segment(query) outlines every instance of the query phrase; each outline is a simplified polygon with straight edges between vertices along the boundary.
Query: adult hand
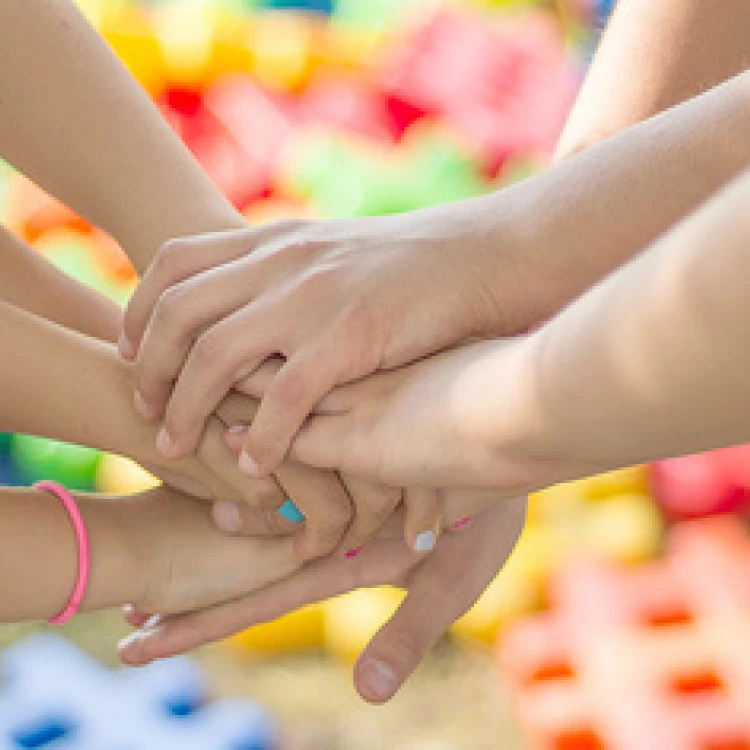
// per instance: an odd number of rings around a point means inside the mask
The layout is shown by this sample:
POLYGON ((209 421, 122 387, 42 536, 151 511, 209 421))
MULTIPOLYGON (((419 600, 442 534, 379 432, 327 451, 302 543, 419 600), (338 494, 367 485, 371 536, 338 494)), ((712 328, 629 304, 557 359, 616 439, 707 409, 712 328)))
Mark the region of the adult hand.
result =
POLYGON ((140 664, 186 651, 199 645, 228 636, 252 625, 271 620, 307 604, 358 588, 389 584, 406 588, 409 594, 396 613, 373 639, 358 660, 354 675, 356 687, 365 700, 382 704, 395 694, 450 625, 471 607, 507 560, 521 532, 525 519, 526 501, 524 497, 500 503, 485 511, 463 531, 444 535, 432 555, 426 558, 415 558, 400 542, 380 541, 369 546, 357 560, 348 561, 332 558, 315 561, 287 579, 241 599, 210 609, 170 618, 147 627, 138 638, 130 638, 120 651, 125 663, 140 664))
POLYGON ((161 249, 133 297, 126 313, 120 348, 122 355, 135 361, 135 378, 141 413, 149 419, 164 419, 159 448, 173 459, 194 452, 207 419, 227 392, 271 356, 282 355, 285 361, 267 391, 246 437, 241 466, 251 475, 266 476, 280 463, 297 431, 318 401, 337 384, 353 381, 379 370, 407 363, 472 336, 500 335, 520 331, 535 321, 521 277, 497 209, 490 213, 481 202, 467 201, 449 206, 394 216, 327 222, 284 221, 259 228, 173 240, 161 249), (497 238, 502 237, 509 248, 502 248, 497 238))

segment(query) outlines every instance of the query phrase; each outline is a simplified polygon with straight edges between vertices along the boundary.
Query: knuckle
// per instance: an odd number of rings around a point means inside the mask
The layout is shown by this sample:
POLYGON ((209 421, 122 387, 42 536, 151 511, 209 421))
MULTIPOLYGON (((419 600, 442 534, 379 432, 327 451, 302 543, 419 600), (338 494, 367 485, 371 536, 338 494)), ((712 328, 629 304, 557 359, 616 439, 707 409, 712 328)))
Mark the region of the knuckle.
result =
POLYGON ((190 297, 188 288, 182 284, 177 284, 162 293, 157 303, 155 311, 155 318, 161 325, 170 326, 178 324, 190 307, 189 297, 190 297))
POLYGON ((307 399, 308 389, 308 380, 305 371, 301 368, 295 368, 288 369, 279 380, 277 388, 276 398, 285 411, 291 408, 298 407, 304 403, 307 399))
POLYGON ((282 218, 269 223, 266 227, 267 231, 272 235, 281 234, 286 234, 300 230, 308 226, 310 222, 304 219, 288 217, 290 218, 282 218))
POLYGON ((154 262, 155 269, 163 277, 172 277, 178 273, 186 250, 190 246, 190 241, 186 238, 173 238, 166 241, 161 247, 158 252, 154 262))
POLYGON ((193 349, 193 353, 199 366, 208 366, 222 363, 226 358, 228 348, 222 331, 219 327, 214 327, 201 334, 196 340, 193 349))

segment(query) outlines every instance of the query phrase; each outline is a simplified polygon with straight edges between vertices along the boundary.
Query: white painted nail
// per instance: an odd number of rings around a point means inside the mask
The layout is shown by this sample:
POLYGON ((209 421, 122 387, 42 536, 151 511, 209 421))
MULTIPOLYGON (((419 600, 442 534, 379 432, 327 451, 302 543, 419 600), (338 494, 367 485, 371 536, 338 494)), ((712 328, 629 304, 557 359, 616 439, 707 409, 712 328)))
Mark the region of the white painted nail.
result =
POLYGON ((416 537, 414 545, 414 551, 419 553, 432 551, 435 547, 436 539, 434 531, 428 531, 420 534, 416 537))

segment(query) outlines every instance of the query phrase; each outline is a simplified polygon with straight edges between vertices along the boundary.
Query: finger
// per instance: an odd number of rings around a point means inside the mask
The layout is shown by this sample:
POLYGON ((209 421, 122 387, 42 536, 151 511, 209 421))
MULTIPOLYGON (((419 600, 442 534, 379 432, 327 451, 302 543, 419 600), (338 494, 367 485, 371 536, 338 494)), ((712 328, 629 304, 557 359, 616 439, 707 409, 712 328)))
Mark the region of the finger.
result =
POLYGON ((340 544, 349 527, 353 517, 353 509, 350 498, 345 488, 336 475, 329 472, 323 472, 296 465, 284 465, 276 472, 276 478, 287 496, 292 498, 305 517, 305 523, 297 534, 295 549, 302 560, 309 560, 331 554, 340 544))
POLYGON ((140 628, 148 621, 151 616, 148 614, 135 609, 132 605, 123 605, 122 610, 123 616, 127 623, 133 627, 140 628))
POLYGON ((288 457, 289 460, 320 469, 336 470, 373 481, 373 476, 351 469, 362 468, 356 460, 351 460, 351 455, 356 453, 357 448, 352 446, 359 441, 357 424, 351 413, 325 414, 314 416, 303 425, 291 446, 288 457))
POLYGON ((159 445, 160 451, 170 458, 190 455, 196 448, 207 417, 213 412, 238 380, 242 379, 247 371, 252 371, 275 350, 275 344, 270 337, 275 329, 261 324, 261 317, 252 305, 227 317, 200 335, 190 351, 167 405, 159 445), (246 340, 247 331, 253 332, 252 343, 246 340))
POLYGON ((223 502, 214 503, 212 511, 212 517, 217 527, 226 533, 249 536, 289 536, 298 531, 298 524, 282 516, 278 510, 267 508, 252 508, 245 503, 223 502))
POLYGON ((337 383, 344 363, 345 352, 340 348, 328 346, 324 348, 309 346, 297 352, 282 366, 277 375, 267 386, 256 416, 247 434, 241 461, 249 473, 258 476, 265 476, 274 471, 287 454, 291 442, 314 407, 337 383))
POLYGON ((270 621, 309 604, 342 594, 355 588, 394 583, 402 579, 414 564, 414 558, 399 539, 372 544, 358 559, 349 562, 336 557, 325 558, 308 564, 299 572, 288 578, 242 598, 200 611, 165 619, 157 632, 121 645, 120 656, 125 663, 135 665, 182 653, 204 644, 225 638, 251 626, 270 621))
POLYGON ((390 621, 376 634, 355 665, 354 677, 357 690, 364 699, 373 703, 385 703, 399 690, 434 645, 457 619, 470 609, 493 579, 510 554, 523 526, 524 506, 516 502, 502 507, 494 522, 475 526, 469 533, 443 535, 439 542, 439 553, 421 559, 421 564, 412 568, 409 573, 409 594, 390 621), (457 564, 461 560, 471 561, 471 567, 457 564))
POLYGON ((201 333, 225 317, 251 303, 265 282, 262 264, 250 265, 246 256, 225 265, 208 269, 170 287, 158 298, 140 343, 133 375, 142 413, 151 420, 162 416, 169 395, 191 347, 201 333))
POLYGON ((296 220, 271 223, 259 228, 251 228, 206 234, 170 240, 161 247, 131 298, 126 311, 119 346, 121 355, 128 360, 134 359, 156 303, 160 296, 171 286, 210 268, 232 261, 254 251, 257 246, 271 238, 284 236, 299 229, 304 223, 296 220))
POLYGON ((339 550, 348 559, 355 557, 360 553, 365 544, 373 539, 381 530, 386 522, 392 515, 401 502, 403 494, 401 488, 394 488, 371 484, 348 475, 340 477, 353 501, 354 509, 354 517, 347 533, 339 546, 339 550))
POLYGON ((272 356, 263 362, 256 370, 240 381, 235 384, 235 390, 239 393, 260 400, 263 396, 285 362, 284 358, 279 356, 272 356))
POLYGON ((405 531, 406 543, 411 550, 419 554, 425 554, 434 551, 442 521, 442 504, 437 491, 430 488, 406 488, 404 495, 404 501, 406 513, 405 531))
POLYGON ((274 511, 285 502, 286 496, 273 477, 258 479, 253 479, 240 471, 235 456, 224 440, 225 428, 223 422, 215 417, 210 417, 203 439, 198 447, 198 456, 205 466, 221 479, 230 490, 218 499, 227 500, 242 500, 255 508, 264 508, 274 511))

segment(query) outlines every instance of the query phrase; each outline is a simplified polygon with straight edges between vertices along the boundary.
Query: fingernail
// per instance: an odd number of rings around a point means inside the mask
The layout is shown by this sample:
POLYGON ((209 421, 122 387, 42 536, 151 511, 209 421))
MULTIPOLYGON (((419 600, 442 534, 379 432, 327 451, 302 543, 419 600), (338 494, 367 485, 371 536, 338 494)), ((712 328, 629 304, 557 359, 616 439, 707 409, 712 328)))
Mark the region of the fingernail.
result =
POLYGON ((351 559, 355 558, 362 552, 363 548, 364 547, 360 547, 360 548, 351 549, 347 551, 346 550, 345 556, 347 559, 351 559))
POLYGON ((228 433, 234 435, 240 435, 246 432, 248 426, 244 424, 234 424, 228 428, 228 433))
POLYGON ((154 627, 148 628, 144 625, 141 629, 137 630, 119 642, 118 646, 118 650, 123 650, 151 638, 159 632, 159 627, 154 627))
POLYGON ((395 693, 399 686, 399 681, 397 676, 390 666, 383 662, 373 659, 367 659, 361 669, 361 677, 368 696, 377 700, 385 700, 391 697, 395 693))
POLYGON ((473 520, 473 516, 469 516, 462 519, 453 524, 452 530, 459 530, 466 527, 471 524, 473 520))
POLYGON ((305 516, 291 499, 288 499, 277 511, 282 517, 294 523, 299 523, 305 520, 305 516))
POLYGON ((157 449, 162 455, 168 458, 174 457, 175 453, 175 445, 173 440, 166 427, 162 427, 159 432, 157 438, 157 449))
POLYGON ((144 419, 149 420, 153 419, 155 415, 152 407, 147 402, 139 391, 136 391, 134 395, 134 406, 136 410, 144 419))
POLYGON ((255 477, 259 476, 260 472, 260 469, 257 463, 244 451, 242 451, 239 460, 239 465, 242 472, 250 476, 255 477))
POLYGON ((135 348, 133 344, 123 331, 118 338, 118 349, 121 357, 131 362, 135 356, 135 348))
POLYGON ((414 551, 419 553, 432 551, 435 546, 435 535, 434 531, 428 531, 420 534, 416 537, 414 544, 414 551))
POLYGON ((240 510, 236 503, 226 502, 217 502, 214 507, 214 519, 218 528, 223 531, 229 533, 239 533, 242 529, 242 522, 240 510))

